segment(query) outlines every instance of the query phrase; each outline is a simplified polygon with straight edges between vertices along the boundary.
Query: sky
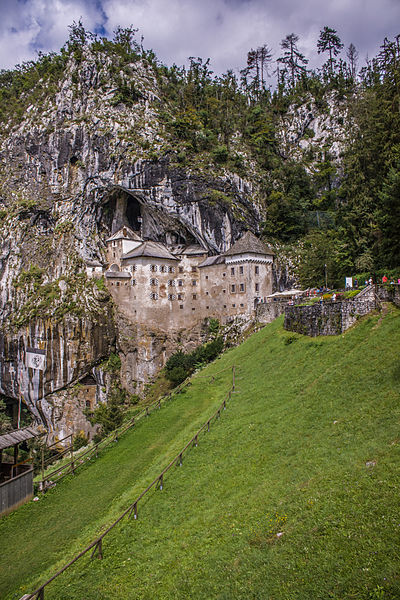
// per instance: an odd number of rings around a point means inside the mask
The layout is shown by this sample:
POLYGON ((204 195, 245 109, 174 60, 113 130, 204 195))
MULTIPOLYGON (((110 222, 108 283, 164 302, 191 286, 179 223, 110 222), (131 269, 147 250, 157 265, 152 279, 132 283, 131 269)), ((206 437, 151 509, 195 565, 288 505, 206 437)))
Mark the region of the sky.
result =
POLYGON ((265 43, 273 49, 275 60, 280 54, 280 41, 290 33, 299 35, 299 50, 310 60, 309 67, 321 66, 322 57, 317 55, 316 46, 320 31, 326 25, 336 30, 345 46, 342 57, 351 42, 355 45, 359 54, 359 67, 363 66, 367 57, 374 57, 385 36, 392 40, 400 31, 400 0, 0 0, 0 69, 9 69, 20 62, 35 59, 37 52, 58 51, 68 38, 68 25, 81 18, 85 28, 102 36, 112 37, 113 30, 118 26, 139 28, 138 39, 143 35, 145 48, 152 48, 160 60, 167 64, 185 65, 189 56, 211 58, 211 69, 218 75, 231 68, 236 72, 245 66, 248 51, 265 43))

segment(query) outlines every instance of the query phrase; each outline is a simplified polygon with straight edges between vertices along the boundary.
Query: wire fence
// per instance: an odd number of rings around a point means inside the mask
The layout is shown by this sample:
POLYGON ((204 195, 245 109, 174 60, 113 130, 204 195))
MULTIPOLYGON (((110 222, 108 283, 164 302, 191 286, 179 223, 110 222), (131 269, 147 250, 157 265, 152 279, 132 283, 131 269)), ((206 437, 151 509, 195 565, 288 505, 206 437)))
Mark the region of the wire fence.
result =
POLYGON ((182 466, 184 453, 194 446, 197 447, 201 433, 210 431, 210 427, 212 422, 220 418, 222 411, 226 409, 227 402, 231 399, 231 395, 235 390, 235 366, 229 367, 232 371, 232 384, 223 401, 212 415, 192 437, 184 447, 157 476, 147 487, 107 529, 83 550, 32 593, 24 595, 20 600, 44 600, 45 596, 45 588, 81 558, 92 550, 91 560, 97 555, 98 559, 103 559, 103 540, 114 528, 119 523, 126 517, 131 518, 138 519, 138 504, 152 488, 163 489, 164 477, 169 470, 175 466, 182 466))
POLYGON ((155 410, 161 408, 161 405, 170 400, 172 396, 182 391, 189 383, 189 378, 183 382, 169 394, 147 406, 127 422, 114 430, 107 436, 84 452, 77 455, 73 453, 72 445, 63 450, 57 458, 60 458, 70 453, 72 459, 45 475, 43 466, 42 471, 41 480, 38 481, 39 490, 44 491, 59 482, 65 477, 70 474, 74 474, 77 468, 83 465, 94 457, 97 457, 99 452, 111 444, 116 442, 124 433, 136 425, 137 421, 144 417, 148 416, 155 410))

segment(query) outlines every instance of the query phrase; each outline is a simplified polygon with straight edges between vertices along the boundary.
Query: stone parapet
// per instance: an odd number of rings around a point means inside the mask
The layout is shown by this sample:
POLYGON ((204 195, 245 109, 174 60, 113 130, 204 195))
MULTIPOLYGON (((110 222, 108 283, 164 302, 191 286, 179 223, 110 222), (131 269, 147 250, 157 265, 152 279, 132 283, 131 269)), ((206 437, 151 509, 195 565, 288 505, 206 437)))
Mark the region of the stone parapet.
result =
POLYGON ((285 314, 284 329, 313 337, 321 335, 338 335, 345 331, 356 322, 358 318, 371 312, 378 306, 374 295, 368 294, 359 299, 331 302, 320 303, 308 306, 287 306, 285 309, 285 314))
POLYGON ((260 323, 270 323, 278 317, 285 312, 285 309, 288 305, 288 299, 284 300, 278 300, 270 302, 261 303, 256 306, 256 320, 260 323))

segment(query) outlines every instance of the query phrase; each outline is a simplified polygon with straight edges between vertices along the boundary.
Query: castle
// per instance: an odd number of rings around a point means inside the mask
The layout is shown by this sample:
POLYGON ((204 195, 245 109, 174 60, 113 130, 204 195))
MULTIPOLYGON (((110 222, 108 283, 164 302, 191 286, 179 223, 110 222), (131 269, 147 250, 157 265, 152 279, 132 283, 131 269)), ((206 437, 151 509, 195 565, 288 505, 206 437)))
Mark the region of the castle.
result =
MULTIPOLYGON (((129 315, 131 320, 165 330, 174 330, 187 327, 206 318, 218 318, 222 323, 236 315, 251 315, 259 302, 272 293, 272 269, 274 253, 268 248, 251 232, 247 232, 223 254, 210 256, 208 250, 197 244, 168 246, 159 242, 142 239, 141 234, 125 226, 106 240, 108 269, 105 273, 106 282, 114 300, 122 311, 129 315)), ((92 266, 93 273, 97 270, 98 266, 92 266)))

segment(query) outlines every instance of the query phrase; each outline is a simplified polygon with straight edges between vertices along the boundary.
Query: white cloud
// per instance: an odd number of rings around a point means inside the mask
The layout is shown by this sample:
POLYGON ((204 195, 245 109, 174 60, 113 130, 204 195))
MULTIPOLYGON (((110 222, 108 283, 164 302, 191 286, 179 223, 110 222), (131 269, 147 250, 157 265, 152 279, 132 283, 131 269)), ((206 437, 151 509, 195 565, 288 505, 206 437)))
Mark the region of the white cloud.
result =
POLYGON ((373 56, 386 35, 392 39, 400 22, 400 3, 396 0, 338 0, 330 3, 319 0, 231 0, 0 0, 1 17, 0 24, 0 67, 9 68, 18 62, 33 58, 37 49, 57 51, 68 37, 68 25, 82 17, 86 28, 93 31, 102 26, 110 36, 117 25, 138 27, 144 38, 144 46, 153 48, 160 59, 168 64, 183 64, 189 56, 211 57, 211 66, 218 74, 229 68, 241 68, 245 65, 247 52, 250 48, 266 43, 273 48, 277 58, 281 39, 293 32, 300 36, 299 48, 310 60, 312 66, 322 61, 315 51, 320 29, 327 25, 336 29, 347 47, 351 41, 357 46, 362 61, 367 54, 373 56))

